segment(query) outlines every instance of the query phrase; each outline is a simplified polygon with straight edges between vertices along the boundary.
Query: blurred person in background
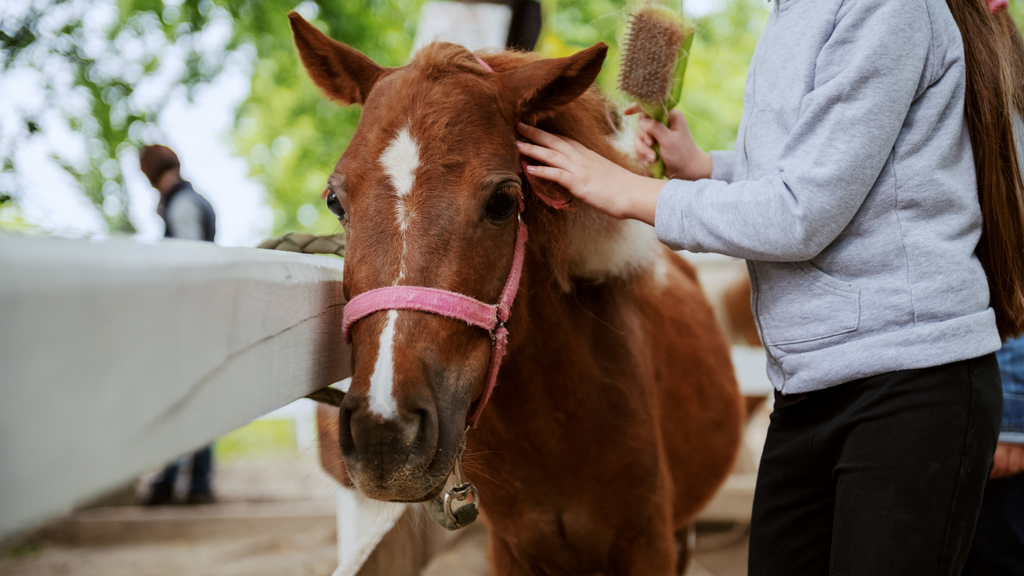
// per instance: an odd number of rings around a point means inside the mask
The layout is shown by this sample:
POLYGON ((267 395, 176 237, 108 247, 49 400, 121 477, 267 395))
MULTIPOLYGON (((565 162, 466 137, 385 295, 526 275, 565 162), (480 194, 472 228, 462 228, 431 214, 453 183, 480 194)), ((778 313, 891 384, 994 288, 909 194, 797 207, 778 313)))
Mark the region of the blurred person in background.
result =
MULTIPOLYGON (((140 151, 140 168, 160 195, 157 211, 166 224, 165 237, 213 242, 216 226, 214 210, 209 202, 194 190, 191 184, 181 178, 179 158, 170 148, 160 145, 150 145, 140 151)), ((212 447, 207 446, 191 454, 191 475, 186 504, 203 504, 215 502, 211 484, 212 468, 212 447)), ((162 505, 175 503, 174 488, 182 461, 175 461, 168 465, 152 484, 150 494, 145 503, 149 505, 162 505)))
POLYGON ((1024 574, 1024 338, 1009 340, 997 354, 1004 390, 1004 402, 1002 426, 991 472, 985 490, 973 541, 963 573, 964 576, 1008 576, 1024 574))
POLYGON ((143 148, 140 152, 140 167, 154 188, 160 192, 160 198, 157 211, 166 223, 165 237, 209 241, 214 241, 216 219, 212 206, 205 198, 197 193, 189 182, 182 179, 180 175, 180 163, 177 156, 170 148, 160 145, 151 145, 143 148))

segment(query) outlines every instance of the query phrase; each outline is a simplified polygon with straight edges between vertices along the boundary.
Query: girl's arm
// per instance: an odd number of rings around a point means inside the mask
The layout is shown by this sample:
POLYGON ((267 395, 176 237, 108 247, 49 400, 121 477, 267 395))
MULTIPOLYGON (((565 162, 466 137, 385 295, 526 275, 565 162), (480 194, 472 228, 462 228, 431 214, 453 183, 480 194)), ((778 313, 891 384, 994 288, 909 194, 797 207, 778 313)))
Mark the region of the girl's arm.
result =
POLYGON ((801 114, 785 141, 776 143, 748 142, 748 146, 781 146, 777 170, 757 180, 728 182, 711 180, 692 182, 674 180, 664 184, 630 174, 633 180, 618 172, 627 172, 576 143, 533 129, 523 129, 524 135, 542 146, 524 146, 521 152, 551 165, 534 173, 558 181, 577 197, 612 215, 653 221, 660 240, 672 247, 701 252, 716 252, 752 260, 803 261, 818 255, 848 225, 870 191, 889 155, 922 79, 931 43, 931 22, 924 4, 913 1, 866 0, 844 3, 831 36, 817 57, 814 89, 801 101, 801 114))

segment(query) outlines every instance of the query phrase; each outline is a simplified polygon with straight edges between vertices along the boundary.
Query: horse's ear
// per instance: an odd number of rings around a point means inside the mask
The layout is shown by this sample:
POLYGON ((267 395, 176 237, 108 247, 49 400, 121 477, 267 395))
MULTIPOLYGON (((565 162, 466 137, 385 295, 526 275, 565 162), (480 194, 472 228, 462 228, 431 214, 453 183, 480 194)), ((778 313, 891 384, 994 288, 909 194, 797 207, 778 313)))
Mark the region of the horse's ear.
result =
POLYGON ((510 71, 501 76, 502 92, 513 99, 512 105, 517 109, 513 113, 517 119, 529 122, 535 121, 568 104, 583 94, 594 82, 600 71, 607 52, 607 44, 601 42, 570 57, 540 60, 510 71))
POLYGON ((329 97, 344 104, 363 104, 373 87, 380 78, 389 73, 390 69, 379 66, 369 58, 358 51, 328 37, 306 21, 296 12, 292 11, 288 15, 294 38, 300 57, 307 72, 316 85, 329 97))

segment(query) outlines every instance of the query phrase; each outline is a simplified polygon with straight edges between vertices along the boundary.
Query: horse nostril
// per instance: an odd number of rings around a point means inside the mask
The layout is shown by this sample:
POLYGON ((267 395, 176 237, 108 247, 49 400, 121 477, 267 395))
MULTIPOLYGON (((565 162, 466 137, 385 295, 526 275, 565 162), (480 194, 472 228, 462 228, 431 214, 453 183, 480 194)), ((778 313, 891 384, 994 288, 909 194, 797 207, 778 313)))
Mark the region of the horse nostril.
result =
POLYGON ((415 435, 411 444, 411 451, 414 452, 419 448, 423 446, 427 443, 427 424, 429 417, 427 410, 420 409, 414 412, 415 422, 415 435))
POLYGON ((437 418, 436 411, 431 409, 421 409, 416 411, 417 421, 416 434, 414 444, 416 454, 421 458, 423 463, 429 466, 433 463, 439 444, 437 418))
POLYGON ((340 411, 339 418, 339 422, 338 439, 341 449, 343 455, 353 455, 355 452, 355 444, 353 436, 352 423, 352 409, 343 406, 340 411))

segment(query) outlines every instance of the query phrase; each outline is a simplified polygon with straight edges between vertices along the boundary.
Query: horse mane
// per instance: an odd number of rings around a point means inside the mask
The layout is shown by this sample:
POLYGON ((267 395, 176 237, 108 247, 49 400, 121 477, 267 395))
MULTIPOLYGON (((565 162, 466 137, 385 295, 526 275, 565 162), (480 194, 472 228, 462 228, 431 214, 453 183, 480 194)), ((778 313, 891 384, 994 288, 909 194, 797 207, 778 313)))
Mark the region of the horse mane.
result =
MULTIPOLYGON (((665 272, 659 265, 660 245, 651 227, 638 221, 614 219, 573 198, 562 185, 538 178, 529 178, 526 217, 530 228, 529 250, 539 251, 538 257, 549 264, 552 278, 562 291, 570 291, 576 281, 595 283, 627 278, 641 270, 653 269, 657 278, 665 272)), ((547 115, 521 118, 523 122, 534 125, 546 131, 576 140, 609 160, 638 174, 643 172, 629 155, 615 145, 622 134, 621 116, 613 102, 592 85, 580 98, 547 115)), ((545 58, 535 53, 516 51, 480 51, 475 54, 458 45, 436 42, 421 48, 409 63, 417 72, 433 80, 455 73, 470 73, 486 78, 489 74, 477 60, 482 60, 497 73, 508 72, 545 58)))

